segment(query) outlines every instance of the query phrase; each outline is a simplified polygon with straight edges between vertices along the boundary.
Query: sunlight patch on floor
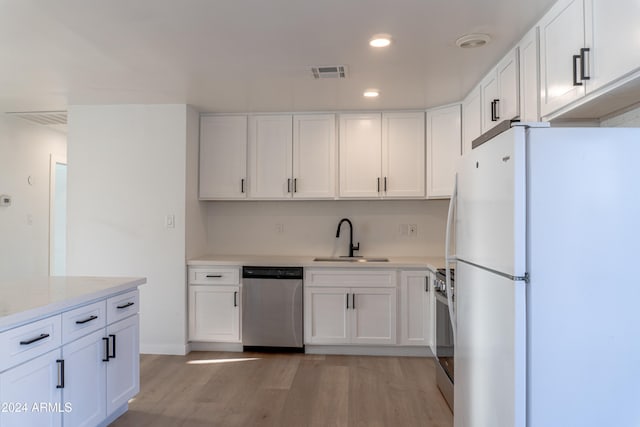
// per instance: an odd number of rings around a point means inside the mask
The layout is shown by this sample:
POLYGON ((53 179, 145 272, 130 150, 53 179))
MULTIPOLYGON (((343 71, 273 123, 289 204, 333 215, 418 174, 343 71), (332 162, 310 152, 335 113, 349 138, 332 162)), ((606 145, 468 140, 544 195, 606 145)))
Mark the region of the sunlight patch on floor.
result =
POLYGON ((216 364, 227 363, 238 362, 249 361, 260 360, 260 358, 233 358, 231 359, 212 359, 192 360, 185 363, 190 364, 198 365, 202 364, 216 364))

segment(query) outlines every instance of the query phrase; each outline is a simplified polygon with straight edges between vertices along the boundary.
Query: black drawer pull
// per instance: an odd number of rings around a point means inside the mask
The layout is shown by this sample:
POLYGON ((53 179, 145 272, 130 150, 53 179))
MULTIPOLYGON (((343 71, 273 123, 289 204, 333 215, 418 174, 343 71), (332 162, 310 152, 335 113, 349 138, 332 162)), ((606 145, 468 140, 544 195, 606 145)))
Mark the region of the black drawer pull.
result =
POLYGON ((60 389, 64 388, 65 384, 65 362, 63 359, 59 359, 55 361, 58 365, 58 383, 56 386, 56 388, 60 389))
POLYGON ((573 55, 573 86, 582 86, 583 84, 584 83, 578 81, 578 68, 577 61, 581 59, 580 55, 573 55))
POLYGON ((44 334, 40 334, 38 337, 23 341, 20 341, 20 345, 29 345, 36 342, 44 339, 49 337, 50 335, 51 334, 42 333, 44 334))
POLYGON ((347 292, 346 297, 346 308, 349 309, 349 295, 347 292))
POLYGON ((134 302, 130 302, 126 303, 127 304, 117 306, 117 309, 123 309, 131 306, 134 305, 134 302))
POLYGON ((102 361, 107 362, 109 361, 109 338, 107 337, 103 337, 102 339, 105 343, 105 358, 102 359, 102 361))
POLYGON ((113 351, 113 354, 108 354, 108 358, 116 358, 116 336, 112 334, 108 334, 110 335, 108 336, 113 338, 113 343, 112 347, 113 351))
POLYGON ((94 320, 98 319, 98 316, 93 315, 88 318, 80 321, 77 321, 74 323, 79 324, 84 324, 94 320))
POLYGON ((429 292, 429 278, 427 275, 425 278, 425 292, 429 292))
POLYGON ((234 307, 237 307, 238 306, 237 302, 237 298, 238 292, 236 291, 234 291, 234 307))
POLYGON ((206 275, 206 278, 221 278, 224 276, 220 275, 206 275))

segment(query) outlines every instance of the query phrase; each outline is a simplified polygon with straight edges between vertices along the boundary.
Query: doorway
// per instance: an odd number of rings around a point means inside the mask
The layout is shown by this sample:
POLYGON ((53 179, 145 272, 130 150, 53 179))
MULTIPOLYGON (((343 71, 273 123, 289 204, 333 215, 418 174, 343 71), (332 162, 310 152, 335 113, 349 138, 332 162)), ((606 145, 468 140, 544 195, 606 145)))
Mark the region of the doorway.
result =
POLYGON ((67 195, 67 164, 66 159, 57 156, 51 155, 50 168, 50 210, 49 221, 50 225, 49 230, 49 276, 62 276, 66 275, 66 255, 67 195))

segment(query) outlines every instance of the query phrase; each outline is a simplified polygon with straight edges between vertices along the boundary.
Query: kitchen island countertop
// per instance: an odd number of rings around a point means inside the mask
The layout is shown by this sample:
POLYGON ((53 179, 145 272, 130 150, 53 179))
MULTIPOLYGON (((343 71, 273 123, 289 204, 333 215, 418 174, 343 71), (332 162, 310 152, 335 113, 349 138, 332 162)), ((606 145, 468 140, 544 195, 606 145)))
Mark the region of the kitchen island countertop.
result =
POLYGON ((36 319, 56 314, 74 307, 80 305, 115 294, 135 289, 140 285, 146 283, 146 278, 134 277, 81 277, 61 276, 59 277, 45 277, 11 281, 0 281, 0 331, 6 330, 36 319))

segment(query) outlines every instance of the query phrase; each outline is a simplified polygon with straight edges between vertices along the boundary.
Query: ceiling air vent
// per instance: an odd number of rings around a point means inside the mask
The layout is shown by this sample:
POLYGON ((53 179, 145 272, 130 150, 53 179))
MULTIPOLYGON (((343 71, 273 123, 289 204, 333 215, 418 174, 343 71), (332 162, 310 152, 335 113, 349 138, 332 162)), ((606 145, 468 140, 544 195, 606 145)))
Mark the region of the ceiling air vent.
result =
POLYGON ((347 71, 347 67, 344 65, 335 65, 331 66, 315 66, 311 67, 312 74, 315 79, 342 79, 346 78, 347 71))
POLYGON ((5 114, 20 118, 29 122, 41 125, 48 126, 56 126, 63 125, 63 126, 67 124, 67 111, 44 111, 40 112, 10 112, 5 114))

